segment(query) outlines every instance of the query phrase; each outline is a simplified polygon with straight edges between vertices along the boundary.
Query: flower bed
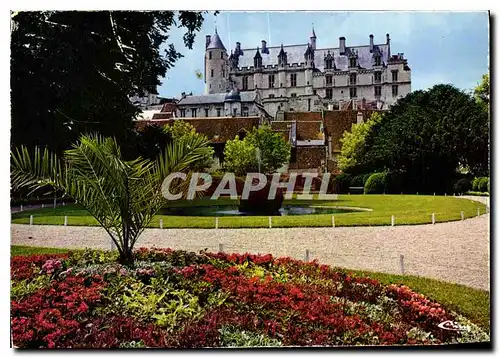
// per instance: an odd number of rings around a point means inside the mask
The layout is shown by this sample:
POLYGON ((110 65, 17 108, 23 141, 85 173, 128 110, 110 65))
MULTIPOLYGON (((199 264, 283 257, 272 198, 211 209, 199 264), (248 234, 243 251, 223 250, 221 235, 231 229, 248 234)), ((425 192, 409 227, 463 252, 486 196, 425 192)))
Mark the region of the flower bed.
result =
POLYGON ((372 279, 351 276, 344 271, 314 262, 306 263, 288 258, 274 258, 270 255, 191 253, 166 249, 139 249, 135 254, 135 266, 123 266, 116 263, 117 253, 97 251, 74 252, 69 254, 25 256, 12 257, 11 266, 11 316, 13 345, 23 348, 74 348, 213 347, 373 345, 413 345, 489 341, 489 336, 468 320, 404 286, 385 286, 372 279), (455 321, 468 329, 463 331, 446 330, 437 326, 444 321, 455 321))

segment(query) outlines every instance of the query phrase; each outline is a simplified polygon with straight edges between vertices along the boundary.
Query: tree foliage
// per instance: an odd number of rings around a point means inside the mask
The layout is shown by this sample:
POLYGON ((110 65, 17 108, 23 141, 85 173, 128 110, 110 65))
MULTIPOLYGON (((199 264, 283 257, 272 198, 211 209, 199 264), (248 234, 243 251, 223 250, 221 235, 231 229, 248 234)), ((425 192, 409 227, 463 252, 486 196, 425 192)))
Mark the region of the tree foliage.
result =
POLYGON ((389 171, 398 173, 404 177, 404 186, 421 192, 445 190, 450 187, 458 169, 465 166, 472 175, 479 175, 488 171, 488 139, 489 133, 488 116, 474 98, 450 85, 437 85, 426 91, 415 91, 400 100, 385 113, 380 122, 374 125, 365 139, 367 150, 364 156, 366 171, 389 171))
POLYGON ((227 140, 224 150, 224 167, 228 172, 232 172, 237 176, 243 176, 250 172, 257 172, 258 166, 256 155, 256 149, 254 145, 244 140, 240 140, 237 136, 232 140, 227 140))
POLYGON ((146 92, 155 93, 160 80, 182 55, 168 42, 170 29, 174 26, 185 28, 184 44, 191 49, 197 31, 201 28, 203 17, 202 12, 174 11, 27 11, 14 13, 12 17, 11 46, 11 75, 12 143, 17 144, 46 146, 61 153, 83 133, 98 131, 104 135, 114 135, 122 144, 132 126, 132 120, 139 110, 127 99, 133 95, 142 95, 146 92), (168 47, 162 52, 159 47, 166 42, 168 47))
MULTIPOLYGON (((83 135, 73 147, 65 151, 62 159, 56 154, 46 148, 42 150, 37 146, 32 154, 24 145, 12 151, 11 181, 15 189, 26 188, 34 191, 41 187, 50 186, 65 193, 89 211, 106 231, 117 246, 122 262, 131 262, 133 247, 142 232, 166 201, 161 194, 161 187, 164 179, 172 172, 190 172, 191 166, 205 156, 210 149, 207 142, 201 137, 187 136, 169 144, 163 153, 157 157, 155 161, 139 158, 128 161, 122 158, 120 148, 115 139, 103 137, 99 135, 83 135)), ((176 181, 177 185, 171 192, 184 188, 187 182, 176 181)))
POLYGON ((347 171, 354 172, 361 167, 364 162, 364 157, 366 153, 365 139, 370 132, 372 127, 376 124, 380 122, 382 117, 380 113, 374 112, 370 117, 370 119, 366 122, 352 125, 352 131, 345 131, 340 141, 342 145, 340 154, 338 160, 338 166, 343 171, 347 171))
POLYGON ((489 105, 490 91, 490 87, 489 74, 486 74, 482 76, 482 80, 474 90, 474 95, 477 101, 488 111, 489 105))
MULTIPOLYGON (((192 137, 200 138, 206 142, 208 142, 208 139, 206 135, 201 133, 196 132, 194 126, 187 122, 182 120, 176 120, 171 124, 164 126, 163 131, 168 137, 170 141, 182 140, 183 138, 192 137)), ((211 147, 206 151, 206 155, 198 161, 193 168, 194 170, 195 168, 199 169, 209 167, 213 164, 213 157, 214 151, 211 147)))
POLYGON ((273 131, 269 126, 264 125, 253 129, 242 141, 237 137, 233 140, 229 140, 226 144, 224 152, 224 163, 226 170, 235 172, 238 175, 243 175, 250 172, 259 170, 264 173, 272 173, 281 167, 289 161, 291 153, 291 146, 280 134, 273 131))

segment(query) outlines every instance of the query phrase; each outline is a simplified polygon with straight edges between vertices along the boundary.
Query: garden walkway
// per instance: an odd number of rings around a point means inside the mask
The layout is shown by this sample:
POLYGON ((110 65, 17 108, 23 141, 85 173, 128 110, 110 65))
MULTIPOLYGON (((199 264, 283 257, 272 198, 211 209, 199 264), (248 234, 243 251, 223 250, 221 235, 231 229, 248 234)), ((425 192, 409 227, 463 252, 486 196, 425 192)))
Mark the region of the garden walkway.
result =
MULTIPOLYGON (((482 289, 489 290, 489 247, 489 213, 479 217, 453 222, 430 225, 367 227, 245 229, 147 229, 139 239, 137 247, 166 247, 196 251, 206 248, 210 251, 218 251, 222 247, 223 251, 234 252, 271 253, 276 256, 289 256, 304 260, 307 249, 310 259, 317 259, 322 263, 343 267, 399 274, 401 273, 401 255, 403 255, 404 272, 408 274, 429 277, 482 289)), ((95 227, 32 225, 11 224, 12 244, 51 247, 83 248, 85 247, 110 249, 110 240, 103 229, 95 227)))

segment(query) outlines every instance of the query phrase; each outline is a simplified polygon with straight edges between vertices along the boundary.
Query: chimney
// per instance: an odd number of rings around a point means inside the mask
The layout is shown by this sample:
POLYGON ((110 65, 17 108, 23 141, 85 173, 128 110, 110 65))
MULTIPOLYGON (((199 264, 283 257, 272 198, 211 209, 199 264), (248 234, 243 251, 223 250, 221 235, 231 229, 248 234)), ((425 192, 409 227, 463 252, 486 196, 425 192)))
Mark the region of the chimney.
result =
POLYGON ((374 38, 373 34, 371 34, 369 35, 370 41, 370 53, 372 53, 374 48, 374 38))
POLYGON ((387 51, 388 54, 387 57, 389 59, 391 55, 390 50, 390 38, 389 34, 386 34, 386 43, 388 48, 387 51))
POLYGON ((269 54, 269 52, 267 48, 267 44, 265 40, 260 41, 262 42, 262 48, 261 52, 267 54, 269 54))
POLYGON ((359 124, 364 123, 363 116, 362 112, 358 112, 357 115, 357 124, 359 124))
POLYGON ((206 35, 206 41, 205 48, 207 48, 210 43, 211 39, 211 35, 206 35))
POLYGON ((341 55, 345 54, 345 37, 340 37, 339 40, 339 45, 340 53, 341 55))

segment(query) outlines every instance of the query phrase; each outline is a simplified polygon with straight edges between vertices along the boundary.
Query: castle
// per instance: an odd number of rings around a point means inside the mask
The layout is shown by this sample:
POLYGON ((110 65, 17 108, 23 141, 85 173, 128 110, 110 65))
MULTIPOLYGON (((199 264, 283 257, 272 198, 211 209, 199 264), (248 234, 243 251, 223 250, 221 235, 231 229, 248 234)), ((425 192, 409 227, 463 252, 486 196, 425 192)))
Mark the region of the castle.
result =
POLYGON ((373 35, 369 35, 369 44, 360 46, 347 46, 345 37, 340 37, 338 48, 317 48, 317 38, 313 28, 307 44, 268 47, 266 41, 262 40, 260 47, 243 49, 239 41, 229 55, 216 29, 213 36, 207 35, 205 45, 205 95, 197 96, 183 96, 178 104, 178 117, 227 117, 265 115, 272 119, 279 118, 281 113, 294 111, 305 112, 342 109, 349 102, 352 109, 373 109, 384 110, 411 91, 411 71, 402 53, 392 55, 389 33, 384 44, 375 44, 373 35))

